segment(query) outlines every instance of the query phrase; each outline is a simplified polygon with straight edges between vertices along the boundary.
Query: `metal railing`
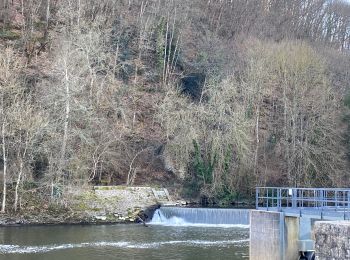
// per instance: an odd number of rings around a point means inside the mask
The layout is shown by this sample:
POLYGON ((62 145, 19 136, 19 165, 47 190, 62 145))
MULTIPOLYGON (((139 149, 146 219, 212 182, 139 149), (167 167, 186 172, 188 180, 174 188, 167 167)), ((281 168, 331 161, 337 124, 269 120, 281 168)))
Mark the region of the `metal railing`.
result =
POLYGON ((350 189, 336 188, 299 188, 277 187, 256 187, 256 208, 261 209, 282 211, 286 209, 303 209, 310 210, 343 212, 344 216, 350 212, 350 189))

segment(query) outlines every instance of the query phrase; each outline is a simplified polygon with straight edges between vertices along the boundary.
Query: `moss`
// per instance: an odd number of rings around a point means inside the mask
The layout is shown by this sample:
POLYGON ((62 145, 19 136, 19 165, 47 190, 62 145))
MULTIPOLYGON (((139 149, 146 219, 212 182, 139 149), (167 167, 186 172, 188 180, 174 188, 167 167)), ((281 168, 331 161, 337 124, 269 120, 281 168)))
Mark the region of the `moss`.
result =
POLYGON ((88 209, 88 207, 86 203, 82 202, 78 204, 76 204, 74 208, 76 209, 74 210, 80 211, 84 211, 88 209))
POLYGON ((129 188, 128 186, 115 186, 115 189, 120 190, 125 190, 129 188))
POLYGON ((120 197, 118 196, 112 196, 108 198, 108 200, 113 202, 120 201, 120 197))
POLYGON ((109 222, 116 221, 119 219, 115 216, 113 215, 115 214, 107 214, 106 217, 107 218, 106 221, 111 221, 109 222))
POLYGON ((344 101, 343 101, 345 106, 348 108, 350 108, 350 94, 347 94, 344 99, 344 101))
POLYGON ((79 211, 90 211, 97 212, 101 211, 101 207, 91 206, 87 203, 85 202, 81 202, 76 204, 75 203, 74 210, 79 211))
POLYGON ((19 33, 9 30, 0 30, 0 39, 9 40, 15 40, 19 39, 21 35, 19 33))
POLYGON ((95 190, 103 190, 101 191, 108 190, 124 190, 130 187, 124 186, 97 186, 96 185, 95 190))
POLYGON ((35 21, 34 23, 34 27, 38 29, 44 29, 46 26, 46 22, 42 21, 35 21))
POLYGON ((103 208, 107 208, 112 204, 117 202, 120 201, 120 197, 116 196, 106 197, 101 197, 99 196, 94 192, 89 191, 82 194, 74 197, 75 200, 74 205, 75 210, 80 211, 90 211, 97 212, 103 210, 103 208))
POLYGON ((96 190, 111 190, 111 187, 107 186, 101 186, 96 190))
POLYGON ((94 201, 98 199, 98 196, 93 192, 85 192, 87 193, 83 193, 74 197, 74 200, 79 201, 85 202, 88 201, 94 201))

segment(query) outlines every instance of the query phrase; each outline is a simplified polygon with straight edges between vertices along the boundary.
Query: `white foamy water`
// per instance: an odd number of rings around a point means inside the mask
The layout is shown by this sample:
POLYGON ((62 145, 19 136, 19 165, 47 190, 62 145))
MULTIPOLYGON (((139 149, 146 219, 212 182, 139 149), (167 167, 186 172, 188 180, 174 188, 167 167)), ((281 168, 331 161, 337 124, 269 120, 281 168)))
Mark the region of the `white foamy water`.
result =
POLYGON ((247 229, 251 226, 250 225, 240 224, 213 224, 197 223, 193 223, 187 222, 183 219, 179 217, 170 217, 165 221, 157 219, 157 218, 148 223, 148 224, 153 225, 157 225, 173 227, 179 226, 184 227, 209 227, 228 228, 242 228, 247 229))
POLYGON ((249 210, 231 209, 218 209, 196 208, 189 208, 167 207, 162 207, 156 210, 153 216, 152 220, 149 224, 153 225, 174 226, 186 226, 209 227, 232 228, 249 228, 249 210))
POLYGON ((57 244, 53 245, 31 246, 9 245, 0 245, 0 254, 17 254, 40 253, 44 253, 52 251, 79 248, 99 248, 103 247, 120 248, 132 248, 141 249, 158 248, 163 246, 180 245, 187 246, 210 247, 214 246, 217 247, 225 247, 230 245, 234 245, 245 244, 250 240, 245 239, 243 240, 230 240, 218 241, 196 240, 186 240, 164 241, 154 242, 148 243, 126 242, 112 242, 106 241, 86 243, 70 244, 57 244))

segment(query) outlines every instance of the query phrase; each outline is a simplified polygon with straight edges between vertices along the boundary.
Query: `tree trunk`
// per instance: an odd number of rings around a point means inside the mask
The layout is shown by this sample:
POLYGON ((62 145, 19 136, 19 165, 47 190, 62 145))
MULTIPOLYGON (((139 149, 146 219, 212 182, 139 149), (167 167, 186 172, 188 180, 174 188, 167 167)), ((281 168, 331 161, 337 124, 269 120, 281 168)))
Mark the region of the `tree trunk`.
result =
POLYGON ((6 198, 7 192, 6 187, 6 183, 7 165, 6 147, 5 140, 5 121, 3 121, 2 126, 2 141, 3 159, 3 192, 2 203, 1 212, 4 213, 5 213, 6 203, 6 198))
POLYGON ((50 0, 47 0, 46 10, 45 21, 46 19, 45 23, 46 21, 44 36, 44 41, 46 42, 48 39, 49 22, 50 20, 50 0))
POLYGON ((17 211, 18 199, 18 193, 19 185, 21 180, 23 169, 23 160, 21 160, 20 165, 20 169, 19 171, 17 180, 15 188, 15 195, 14 206, 14 210, 17 211))
POLYGON ((285 158, 287 166, 287 170, 286 168, 288 180, 288 185, 292 185, 292 183, 290 171, 290 154, 289 139, 288 141, 289 135, 289 131, 287 119, 288 107, 287 103, 286 84, 288 83, 284 82, 283 83, 283 93, 284 111, 284 133, 285 141, 284 139, 285 145, 285 150, 286 148, 285 154, 285 158))
POLYGON ((15 190, 15 197, 14 206, 14 210, 17 211, 18 205, 18 191, 20 183, 22 178, 23 170, 23 166, 26 155, 28 144, 28 134, 27 132, 27 137, 25 143, 25 147, 22 156, 18 156, 20 157, 20 167, 16 183, 15 190))
POLYGON ((54 184, 55 180, 57 183, 57 177, 60 178, 63 172, 65 165, 66 150, 68 137, 69 124, 70 116, 70 94, 69 77, 68 72, 67 57, 65 57, 64 60, 64 64, 65 76, 64 80, 65 84, 66 99, 65 110, 65 114, 63 130, 64 130, 62 143, 61 150, 59 166, 58 171, 59 176, 58 177, 55 173, 53 180, 52 181, 52 194, 53 196, 54 184))
POLYGON ((166 77, 166 68, 167 64, 166 59, 167 61, 168 44, 168 39, 169 23, 169 13, 167 19, 166 33, 165 38, 164 49, 163 66, 163 84, 165 85, 167 80, 166 77))
POLYGON ((260 99, 259 97, 258 104, 256 115, 256 125, 255 129, 256 135, 256 145, 255 149, 254 164, 254 173, 257 180, 258 177, 258 159, 259 145, 260 141, 259 136, 259 129, 260 111, 260 99))
POLYGON ((8 25, 9 27, 10 21, 10 13, 9 0, 4 0, 4 5, 3 7, 5 11, 4 12, 4 17, 3 17, 5 29, 8 25))

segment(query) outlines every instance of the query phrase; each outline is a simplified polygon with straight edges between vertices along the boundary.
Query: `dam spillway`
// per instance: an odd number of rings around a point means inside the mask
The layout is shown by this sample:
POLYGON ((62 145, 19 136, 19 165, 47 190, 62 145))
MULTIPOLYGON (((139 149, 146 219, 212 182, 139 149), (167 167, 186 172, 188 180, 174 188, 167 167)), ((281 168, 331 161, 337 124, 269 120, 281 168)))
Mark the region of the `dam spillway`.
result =
POLYGON ((162 225, 172 225, 187 226, 185 225, 194 226, 196 225, 201 226, 236 226, 249 227, 250 218, 250 209, 243 209, 201 208, 193 208, 171 207, 161 207, 155 211, 152 220, 149 224, 162 225))

